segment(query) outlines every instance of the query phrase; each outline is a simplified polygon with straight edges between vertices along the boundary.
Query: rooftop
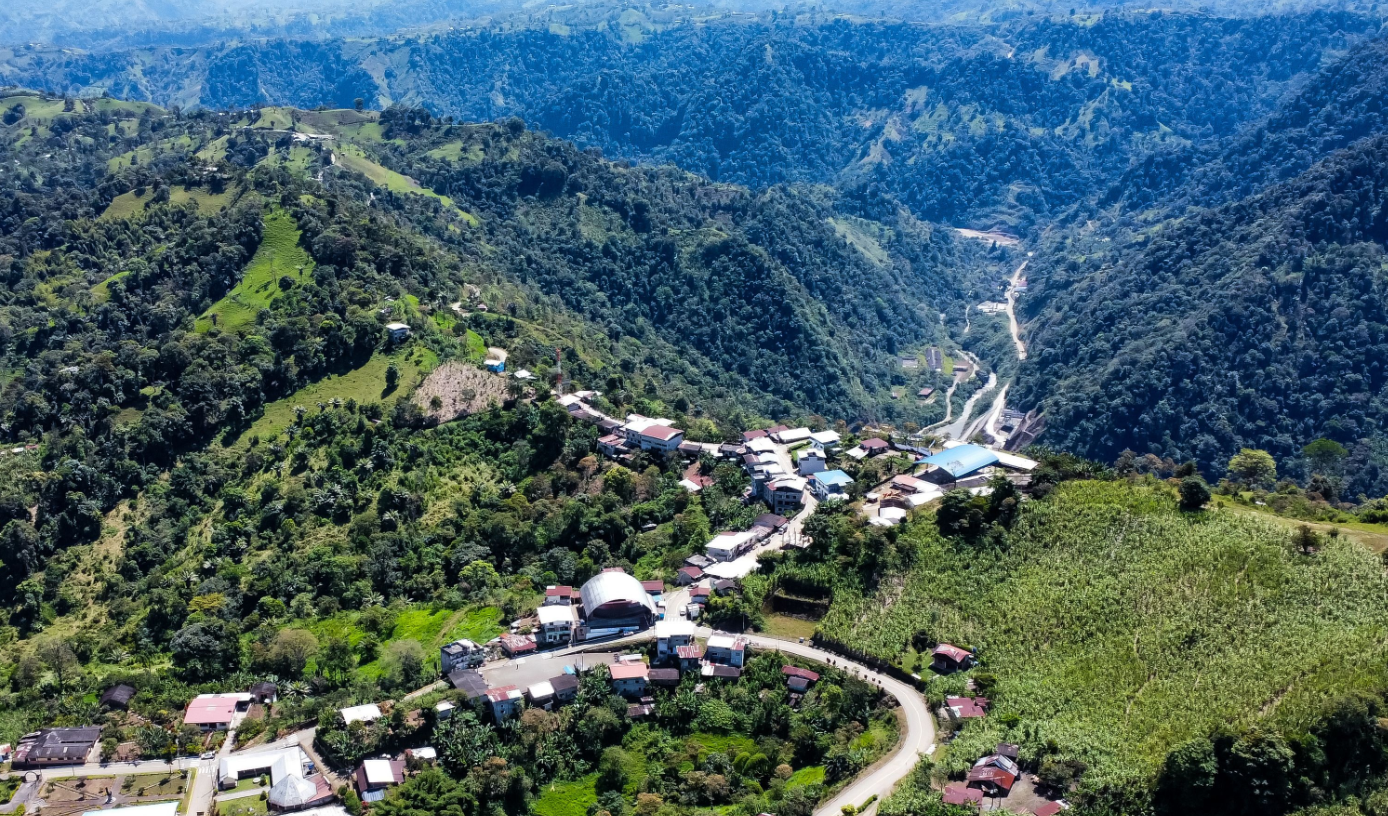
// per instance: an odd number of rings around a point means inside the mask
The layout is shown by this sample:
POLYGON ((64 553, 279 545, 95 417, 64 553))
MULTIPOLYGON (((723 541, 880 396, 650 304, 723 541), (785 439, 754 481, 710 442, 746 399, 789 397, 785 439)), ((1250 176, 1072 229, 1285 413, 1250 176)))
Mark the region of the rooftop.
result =
POLYGON ((350 724, 357 721, 371 722, 383 716, 380 708, 375 704, 365 704, 346 708, 339 710, 345 724, 350 724))
POLYGON ((609 667, 612 680, 645 679, 648 677, 649 668, 644 662, 623 663, 613 664, 609 667))
POLYGON ((184 724, 205 725, 223 724, 231 722, 241 701, 240 695, 200 695, 189 703, 184 716, 184 724))
POLYGON ((848 474, 841 470, 827 470, 816 474, 811 477, 823 484, 830 486, 846 486, 853 483, 853 479, 848 474))
POLYGON ((998 464, 999 460, 995 452, 977 445, 966 444, 950 448, 920 460, 917 464, 924 464, 941 469, 956 479, 992 465, 998 464))

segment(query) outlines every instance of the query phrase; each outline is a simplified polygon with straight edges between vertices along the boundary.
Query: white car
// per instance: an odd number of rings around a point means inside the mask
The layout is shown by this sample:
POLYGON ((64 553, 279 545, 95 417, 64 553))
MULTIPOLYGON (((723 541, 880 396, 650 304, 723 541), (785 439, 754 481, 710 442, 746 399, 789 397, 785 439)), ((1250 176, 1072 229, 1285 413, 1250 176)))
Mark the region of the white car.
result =
POLYGON ((216 753, 211 751, 202 753, 200 758, 203 760, 212 760, 216 758, 216 753))

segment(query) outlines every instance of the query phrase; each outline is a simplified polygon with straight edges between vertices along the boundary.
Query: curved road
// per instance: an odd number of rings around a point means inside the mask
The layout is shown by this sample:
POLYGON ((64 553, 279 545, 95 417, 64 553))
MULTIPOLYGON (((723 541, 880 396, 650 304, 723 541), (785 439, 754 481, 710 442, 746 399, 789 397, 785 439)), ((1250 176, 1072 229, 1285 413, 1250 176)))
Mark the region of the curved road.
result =
MULTIPOLYGON (((900 741, 895 751, 852 782, 838 794, 815 810, 815 816, 837 816, 845 805, 859 807, 874 794, 879 800, 890 794, 899 782, 911 773, 921 756, 933 753, 935 746, 935 724, 924 699, 912 686, 888 676, 876 673, 842 657, 807 644, 756 635, 746 635, 752 646, 764 650, 775 650, 848 670, 860 677, 869 679, 897 699, 905 716, 904 729, 900 735, 900 741)), ((862 813, 875 812, 877 801, 872 805, 862 813)))

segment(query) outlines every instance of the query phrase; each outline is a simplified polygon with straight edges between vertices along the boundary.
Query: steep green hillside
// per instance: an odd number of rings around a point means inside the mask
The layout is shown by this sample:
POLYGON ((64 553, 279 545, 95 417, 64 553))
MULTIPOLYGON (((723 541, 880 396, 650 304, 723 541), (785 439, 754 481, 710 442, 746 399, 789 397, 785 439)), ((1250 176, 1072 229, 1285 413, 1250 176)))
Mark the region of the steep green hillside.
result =
POLYGON ((1302 474, 1301 447, 1326 436, 1351 448, 1342 494, 1379 496, 1388 490, 1384 439, 1388 348, 1388 269, 1385 265, 1388 219, 1384 195, 1388 137, 1375 137, 1333 155, 1297 177, 1240 202, 1190 214, 1106 243, 1078 234, 1055 246, 1024 303, 1033 352, 1023 367, 1018 397, 1047 411, 1049 442, 1109 462, 1125 448, 1198 463, 1208 472, 1221 472, 1229 457, 1243 447, 1266 448, 1291 474, 1302 474))
MULTIPOLYGON (((996 548, 962 539, 942 539, 928 515, 908 526, 882 557, 887 563, 867 590, 840 580, 820 633, 878 657, 930 675, 916 653, 939 641, 976 648, 982 666, 970 672, 993 702, 986 719, 968 722, 943 755, 941 770, 958 774, 1000 741, 1019 743, 1025 762, 1047 760, 1080 780, 1076 798, 1085 813, 1142 813, 1173 748, 1217 733, 1258 744, 1259 729, 1285 751, 1287 766, 1231 768, 1229 782, 1245 773, 1237 793, 1217 789, 1203 808, 1168 813, 1277 813, 1337 797, 1384 771, 1383 755, 1352 767, 1316 758, 1314 737, 1330 752, 1349 748, 1348 735, 1328 733, 1323 721, 1331 702, 1361 693, 1380 702, 1388 687, 1385 648, 1388 614, 1381 601, 1388 584, 1377 556, 1343 539, 1330 541, 1312 556, 1297 553, 1285 527, 1222 511, 1182 514, 1169 487, 1073 481, 1042 500, 1029 501, 996 548), (1269 791, 1254 812, 1241 808, 1260 774, 1271 774, 1269 791)), ((858 533, 839 532, 829 565, 852 565, 858 547, 878 546, 858 533)), ((957 675, 931 681, 934 693, 961 693, 965 679, 957 675)))

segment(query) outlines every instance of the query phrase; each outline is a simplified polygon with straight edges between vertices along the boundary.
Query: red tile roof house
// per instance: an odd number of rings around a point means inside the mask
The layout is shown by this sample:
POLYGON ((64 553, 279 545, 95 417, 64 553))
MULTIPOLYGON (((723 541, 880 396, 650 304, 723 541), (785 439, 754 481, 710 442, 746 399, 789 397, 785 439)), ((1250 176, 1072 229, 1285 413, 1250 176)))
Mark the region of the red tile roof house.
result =
POLYGON ((525 635, 502 635, 500 639, 501 647, 508 657, 523 656, 534 652, 537 648, 535 638, 525 635))
POLYGON ((946 706, 956 718, 962 719, 971 718, 980 718, 984 716, 989 702, 987 698, 979 697, 970 698, 966 697, 946 697, 946 706))
POLYGON ((968 785, 992 796, 1006 796, 1015 782, 1017 775, 1003 769, 992 766, 974 767, 968 774, 967 779, 968 785))
POLYGON ((821 677, 818 673, 805 669, 789 665, 784 665, 782 671, 787 677, 787 682, 791 692, 804 693, 811 683, 815 682, 821 677))
POLYGON ((676 581, 677 585, 682 586, 688 585, 697 581, 703 576, 703 572, 700 568, 691 566, 680 567, 677 574, 676 581))
POLYGON ((943 795, 944 804, 955 805, 965 805, 972 804, 976 806, 980 804, 983 798, 983 790, 967 787, 964 783, 952 783, 945 788, 943 795))
POLYGON ((1049 801, 1037 807, 1032 811, 1035 816, 1055 816, 1067 807, 1058 801, 1049 801))
POLYGON ((616 663, 610 666, 611 679, 614 692, 620 695, 630 697, 639 697, 646 694, 649 668, 643 661, 633 663, 616 663))
POLYGON ((185 712, 184 724, 197 726, 204 731, 227 730, 233 721, 239 705, 244 701, 249 705, 249 695, 212 695, 200 695, 190 702, 185 712))
POLYGON ((649 594, 658 595, 663 594, 665 588, 663 580, 650 580, 641 582, 643 588, 649 594))
POLYGON ((887 451, 890 446, 887 441, 879 438, 870 438, 861 440, 858 446, 866 451, 871 455, 887 451))
POLYGON ((941 643, 933 650, 931 668, 937 672, 943 674, 965 669, 973 665, 975 661, 973 654, 966 650, 948 643, 941 643))

